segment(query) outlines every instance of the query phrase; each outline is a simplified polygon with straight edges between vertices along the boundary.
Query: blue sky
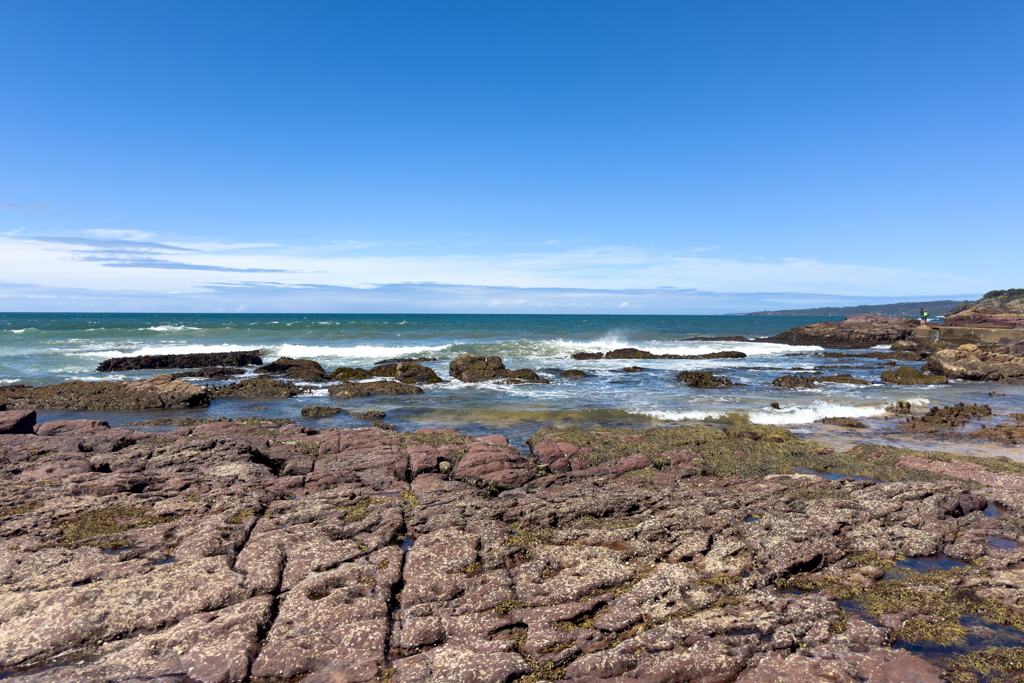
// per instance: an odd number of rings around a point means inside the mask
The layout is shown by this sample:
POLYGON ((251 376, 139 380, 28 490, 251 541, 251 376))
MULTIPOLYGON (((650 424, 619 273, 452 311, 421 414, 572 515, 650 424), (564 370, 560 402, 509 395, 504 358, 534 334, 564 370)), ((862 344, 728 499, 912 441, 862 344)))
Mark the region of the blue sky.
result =
POLYGON ((571 311, 555 292, 574 292, 581 313, 630 307, 638 312, 719 312, 776 307, 978 295, 990 289, 1020 286, 1024 233, 1024 2, 958 2, 517 2, 7 2, 0 5, 0 310, 236 310, 275 310, 300 302, 304 310, 371 310, 401 292, 410 311, 571 311), (287 291, 307 293, 289 305, 287 291))

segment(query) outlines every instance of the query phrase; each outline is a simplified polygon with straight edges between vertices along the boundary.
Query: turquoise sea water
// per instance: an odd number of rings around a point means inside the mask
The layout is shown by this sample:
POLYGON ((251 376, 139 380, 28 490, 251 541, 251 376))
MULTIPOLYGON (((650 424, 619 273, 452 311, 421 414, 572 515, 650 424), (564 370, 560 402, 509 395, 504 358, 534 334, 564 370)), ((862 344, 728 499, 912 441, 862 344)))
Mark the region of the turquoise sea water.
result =
MULTIPOLYGON (((897 387, 879 382, 885 360, 819 357, 822 349, 765 343, 757 340, 790 328, 835 318, 800 316, 343 315, 145 314, 0 314, 0 385, 54 383, 72 380, 132 379, 153 375, 156 371, 99 374, 95 370, 100 361, 117 356, 260 349, 266 362, 282 356, 317 360, 329 371, 341 365, 366 367, 388 358, 418 356, 438 358, 429 364, 446 382, 424 387, 425 395, 344 400, 327 397, 325 386, 313 386, 314 394, 278 401, 216 400, 209 409, 189 412, 194 416, 262 416, 298 418, 303 405, 323 403, 349 410, 381 409, 387 413, 387 421, 404 430, 426 426, 453 427, 477 433, 501 432, 520 442, 542 426, 661 426, 705 420, 780 424, 803 432, 822 433, 815 421, 825 416, 855 417, 881 427, 886 404, 906 399, 921 407, 961 401, 989 403, 999 413, 1024 411, 1023 389, 962 381, 935 387, 897 387), (508 368, 532 368, 552 382, 548 385, 465 384, 449 380, 447 364, 461 353, 501 356, 508 368), (658 353, 699 354, 725 350, 743 351, 749 357, 735 360, 573 361, 569 354, 578 351, 605 351, 630 346, 658 353), (806 390, 782 390, 769 383, 777 375, 812 372, 845 373, 871 381, 867 386, 834 384, 806 390), (680 370, 709 370, 741 385, 722 389, 691 389, 673 379, 680 370), (568 368, 584 369, 593 376, 580 380, 565 380, 558 375, 568 368), (705 341, 703 336, 747 336, 747 342, 705 341), (623 373, 623 367, 644 366, 643 373, 623 373), (1001 396, 988 396, 994 387, 1001 396)), ((353 426, 365 424, 345 414, 308 423, 323 426, 353 426)), ((94 415, 115 424, 157 416, 135 413, 94 415)))

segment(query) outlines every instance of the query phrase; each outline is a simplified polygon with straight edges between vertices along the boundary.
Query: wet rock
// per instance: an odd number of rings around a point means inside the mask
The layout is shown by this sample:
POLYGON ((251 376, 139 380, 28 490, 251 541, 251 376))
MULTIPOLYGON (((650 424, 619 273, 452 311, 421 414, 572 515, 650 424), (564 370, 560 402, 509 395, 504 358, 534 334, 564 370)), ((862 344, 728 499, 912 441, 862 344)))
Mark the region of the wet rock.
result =
POLYGON ((375 362, 374 365, 393 364, 409 362, 412 363, 420 363, 437 361, 437 358, 429 357, 418 357, 416 358, 394 358, 375 362))
POLYGON ((713 375, 712 373, 705 371, 684 371, 676 375, 676 379, 687 384, 688 386, 698 388, 719 388, 733 385, 733 382, 727 378, 713 375))
POLYGON ((214 398, 246 398, 250 399, 261 398, 287 398, 301 394, 301 389, 291 382, 277 380, 267 377, 258 377, 223 386, 209 387, 210 395, 214 398))
POLYGON ((501 358, 496 356, 485 358, 478 355, 462 354, 450 363, 449 372, 452 377, 463 382, 480 382, 498 379, 511 380, 516 382, 539 383, 547 383, 547 380, 543 379, 532 370, 527 369, 515 370, 509 370, 505 368, 501 358))
POLYGON ((417 386, 386 380, 366 382, 344 382, 337 385, 333 385, 328 388, 328 394, 333 397, 354 398, 378 395, 409 395, 424 394, 423 389, 417 386))
POLYGON ((578 379, 588 377, 587 373, 581 370, 571 369, 562 372, 560 376, 567 378, 574 379, 578 379))
POLYGON ((181 380, 175 380, 169 373, 142 380, 126 382, 92 382, 76 381, 32 388, 23 386, 0 387, 0 399, 12 408, 47 410, 138 410, 195 408, 208 406, 210 398, 204 389, 181 380))
POLYGON ((895 370, 887 370, 882 373, 881 378, 883 382, 904 385, 921 385, 944 384, 948 382, 948 378, 941 376, 925 375, 919 371, 908 366, 902 366, 895 370))
POLYGON ((256 370, 257 373, 280 374, 290 379, 308 382, 322 382, 330 379, 320 364, 312 360, 296 359, 282 357, 267 365, 261 367, 256 370))
POLYGON ((442 381, 432 369, 415 362, 402 362, 397 365, 394 376, 399 382, 420 384, 425 383, 431 384, 438 383, 442 381))
POLYGON ((579 360, 589 360, 604 359, 604 353, 600 352, 578 352, 570 355, 572 359, 579 360))
POLYGON ((906 339, 912 335, 914 328, 919 326, 919 322, 909 318, 889 318, 865 314, 851 316, 839 322, 825 322, 792 329, 769 338, 760 339, 757 341, 807 346, 822 346, 828 348, 867 348, 906 339))
POLYGON ((6 406, 0 415, 0 434, 28 434, 33 433, 33 428, 36 423, 36 412, 31 410, 6 410, 6 406))
POLYGON ((302 417, 307 418, 323 418, 333 416, 343 412, 340 408, 319 405, 317 406, 307 406, 302 408, 301 413, 302 417))
POLYGON ((1024 379, 1024 356, 999 353, 981 350, 975 345, 967 344, 955 349, 940 350, 929 356, 925 367, 934 374, 944 376, 950 379, 959 379, 993 381, 1018 381, 1024 379))
POLYGON ((894 403, 887 406, 886 411, 893 415, 912 415, 912 405, 907 401, 898 400, 894 403))
POLYGON ((189 372, 173 373, 172 377, 178 379, 187 377, 192 378, 203 378, 215 381, 224 381, 233 379, 236 375, 243 374, 247 371, 243 368, 225 367, 211 367, 189 372))
POLYGON ((657 358, 657 355, 647 351, 630 347, 615 350, 607 352, 604 356, 605 359, 650 359, 657 358))
POLYGON ((404 383, 426 384, 438 383, 442 381, 432 369, 415 362, 404 362, 400 363, 379 363, 374 367, 369 369, 345 367, 339 367, 331 375, 332 379, 345 381, 362 380, 376 378, 393 378, 404 383))
POLYGON ((815 421, 822 424, 827 424, 851 428, 866 428, 866 425, 862 422, 853 418, 837 417, 826 417, 815 421))
POLYGON ((833 376, 811 375, 791 375, 781 376, 773 379, 772 384, 777 387, 790 389, 795 388, 812 388, 819 383, 836 383, 866 385, 871 384, 868 381, 855 378, 848 374, 841 374, 833 376))
POLYGON ((639 366, 630 366, 622 369, 622 372, 629 373, 634 373, 643 372, 645 369, 639 366))
POLYGON ((372 410, 368 411, 356 412, 351 412, 350 416, 358 419, 375 420, 383 420, 386 416, 385 412, 381 411, 372 410))
POLYGON ((128 357, 108 359, 102 362, 96 370, 100 372, 127 371, 134 370, 155 369, 199 368, 218 366, 240 367, 250 365, 263 365, 259 350, 252 351, 157 355, 128 357))

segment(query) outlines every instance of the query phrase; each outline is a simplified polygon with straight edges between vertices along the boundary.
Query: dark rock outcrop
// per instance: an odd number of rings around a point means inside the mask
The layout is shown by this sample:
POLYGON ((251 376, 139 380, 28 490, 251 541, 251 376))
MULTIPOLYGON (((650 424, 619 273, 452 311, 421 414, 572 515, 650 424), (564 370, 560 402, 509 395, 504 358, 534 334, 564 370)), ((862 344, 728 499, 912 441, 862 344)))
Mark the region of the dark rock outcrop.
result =
POLYGON ((258 377, 243 380, 237 383, 209 388, 210 394, 213 398, 228 398, 263 399, 288 398, 303 393, 301 389, 291 382, 276 380, 269 377, 258 377))
POLYGON ((238 375, 246 373, 244 368, 222 367, 211 367, 189 372, 173 373, 171 376, 176 379, 185 378, 202 378, 214 381, 225 381, 234 379, 238 375))
POLYGON ((195 408, 209 405, 210 397, 204 389, 182 380, 177 380, 167 373, 142 380, 119 382, 100 381, 96 382, 79 381, 36 387, 16 386, 0 387, 0 400, 13 408, 40 410, 139 410, 195 408))
POLYGON ((817 420, 818 423, 845 427, 850 428, 866 428, 866 425, 862 422, 854 418, 838 417, 827 417, 817 420))
POLYGON ((528 383, 549 383, 535 372, 529 369, 513 370, 506 369, 500 357, 494 356, 486 358, 482 356, 470 354, 462 354, 450 363, 449 370, 450 375, 461 382, 480 382, 499 379, 528 383))
POLYGON ((574 379, 578 379, 587 377, 589 375, 587 373, 581 370, 574 369, 570 369, 562 372, 560 376, 567 378, 574 379))
POLYGON ((773 379, 772 384, 777 387, 790 389, 795 388, 812 388, 819 383, 834 383, 864 385, 870 385, 868 381, 855 378, 848 374, 841 374, 833 376, 811 375, 791 375, 781 376, 773 379))
POLYGON ((315 406, 307 406, 302 408, 301 415, 304 418, 324 418, 333 416, 343 412, 341 409, 330 406, 317 405, 315 406))
POLYGON ((902 366, 895 370, 886 370, 881 375, 882 382, 904 385, 923 385, 944 384, 949 381, 945 376, 926 375, 915 369, 908 366, 902 366))
POLYGON ((589 360, 604 359, 604 352, 578 352, 570 355, 572 359, 579 360, 589 360))
POLYGON ((100 372, 127 371, 149 369, 178 369, 197 368, 217 366, 240 367, 250 365, 263 365, 259 349, 251 351, 160 355, 140 356, 108 359, 102 362, 96 370, 100 372))
POLYGON ((889 318, 865 314, 852 316, 838 322, 824 322, 792 329, 759 341, 794 345, 848 348, 866 348, 909 338, 912 334, 914 328, 919 326, 920 322, 909 318, 889 318))
POLYGON ((346 367, 339 367, 331 373, 331 379, 345 381, 362 380, 376 378, 393 378, 401 382, 409 384, 429 384, 438 383, 442 381, 432 369, 415 362, 407 362, 379 364, 369 369, 346 367))
POLYGON ((330 378, 319 363, 311 360, 282 357, 256 370, 257 373, 278 374, 294 380, 309 382, 327 382, 330 378))
POLYGON ((366 382, 344 382, 337 385, 333 385, 328 388, 328 394, 333 397, 354 398, 378 395, 412 395, 425 393, 420 387, 387 380, 366 382))
POLYGON ((1024 356, 1014 355, 980 350, 976 345, 967 344, 955 349, 940 350, 929 356, 925 368, 938 375, 942 375, 950 379, 984 380, 993 381, 1024 380, 1024 356))
POLYGON ((371 411, 351 412, 350 416, 357 419, 376 420, 381 420, 385 419, 386 415, 384 411, 369 410, 371 411))
POLYGON ((393 358, 375 362, 374 365, 405 363, 407 362, 414 363, 434 362, 438 358, 428 357, 419 357, 417 358, 393 358))
POLYGON ((677 374, 676 379, 687 384, 688 386, 696 388, 719 388, 733 385, 733 382, 727 378, 713 375, 712 373, 705 371, 685 371, 677 374))

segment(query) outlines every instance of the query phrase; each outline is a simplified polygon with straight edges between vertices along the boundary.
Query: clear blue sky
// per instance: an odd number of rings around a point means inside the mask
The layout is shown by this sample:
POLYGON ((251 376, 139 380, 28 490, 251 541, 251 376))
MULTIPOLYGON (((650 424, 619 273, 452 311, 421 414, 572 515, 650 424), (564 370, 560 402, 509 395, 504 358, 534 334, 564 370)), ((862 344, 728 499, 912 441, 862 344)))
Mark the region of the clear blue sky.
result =
MULTIPOLYGON (((0 310, 74 310, 91 305, 137 309, 187 295, 188 308, 236 306, 223 292, 237 286, 254 297, 247 309, 260 310, 259 292, 303 285, 343 311, 336 288, 426 282, 477 287, 523 288, 521 307, 503 294, 491 310, 544 308, 544 288, 823 293, 862 301, 976 294, 1024 284, 1024 2, 1014 1, 786 2, 156 2, 8 2, 0 12, 0 310)), ((452 288, 449 300, 410 299, 409 311, 457 307, 466 290, 452 288)))

